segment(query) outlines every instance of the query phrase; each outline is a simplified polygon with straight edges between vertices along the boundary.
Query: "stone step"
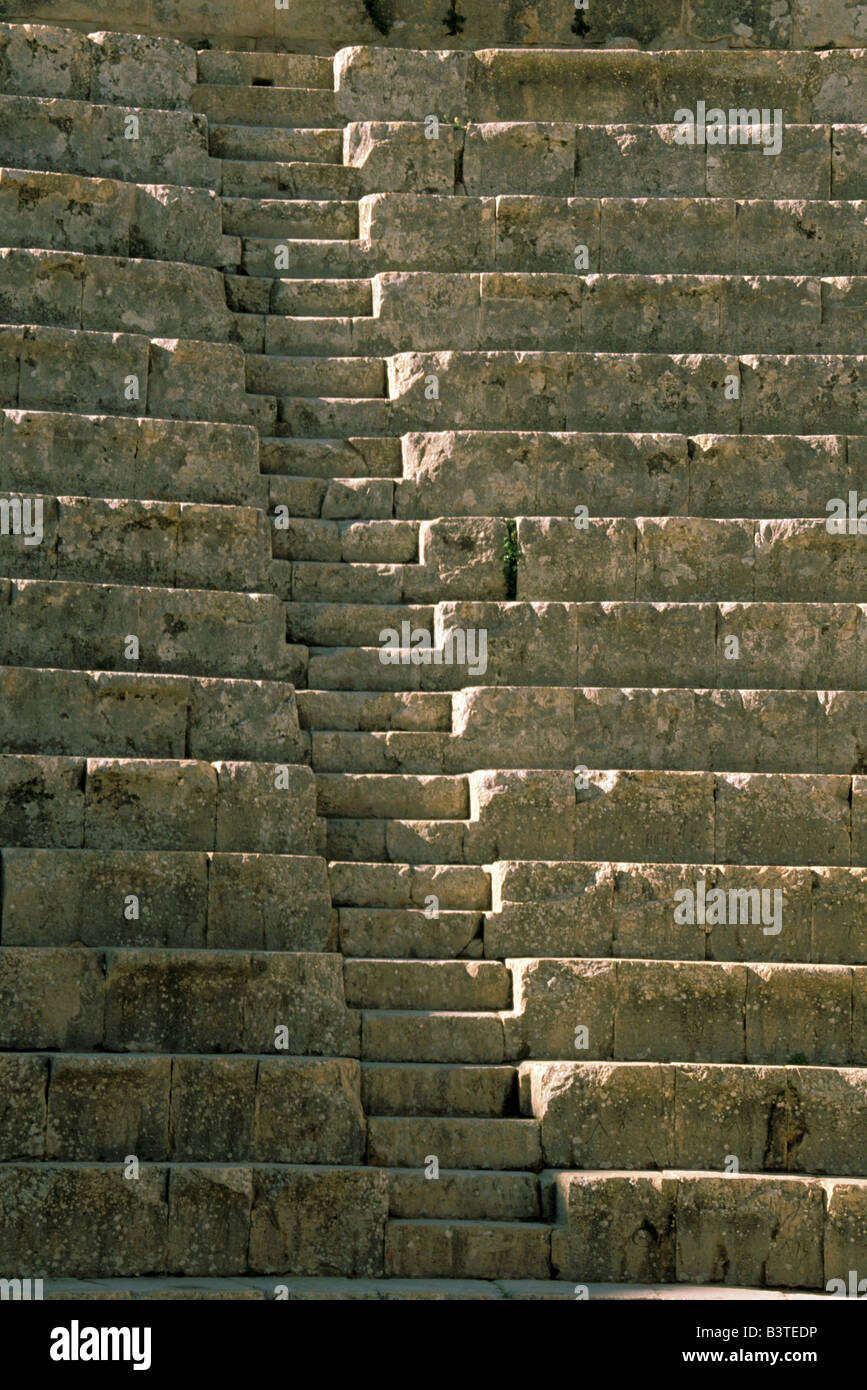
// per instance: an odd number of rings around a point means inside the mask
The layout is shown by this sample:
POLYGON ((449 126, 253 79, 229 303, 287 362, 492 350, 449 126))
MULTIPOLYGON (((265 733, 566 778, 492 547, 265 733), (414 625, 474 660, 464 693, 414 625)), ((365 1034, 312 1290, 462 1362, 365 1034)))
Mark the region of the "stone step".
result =
MULTIPOLYGON (((462 176, 468 195, 525 194, 594 196, 767 197, 820 199, 864 196, 863 174, 858 167, 856 149, 860 127, 852 124, 791 123, 788 112, 775 129, 751 131, 731 144, 685 146, 675 138, 679 126, 672 123, 481 122, 469 124, 464 135, 462 176), (781 146, 770 162, 762 156, 777 137, 781 146)), ((409 186, 405 176, 397 188, 409 186)))
POLYGON ((435 892, 442 907, 451 910, 478 911, 490 906, 490 872, 478 866, 420 865, 411 863, 335 862, 328 864, 334 906, 369 907, 429 907, 429 895, 435 892))
MULTIPOLYGON (((865 606, 856 604, 771 601, 720 603, 659 601, 556 602, 459 602, 436 606, 435 632, 441 636, 445 626, 487 630, 489 662, 486 671, 472 677, 475 684, 519 686, 549 680, 552 684, 653 687, 673 684, 695 688, 864 690, 867 686, 867 666, 864 661, 865 606)), ((380 646, 311 646, 309 683, 311 689, 393 691, 460 690, 467 684, 464 667, 446 665, 382 664, 380 646)))
MULTIPOLYGON (((450 666, 420 666, 381 663, 381 646, 321 646, 311 641, 307 681, 312 689, 339 692, 366 689, 376 693, 411 693, 418 690, 423 679, 428 689, 438 691, 462 690, 466 683, 467 675, 464 667, 450 666)), ((319 636, 321 630, 318 626, 310 630, 312 636, 319 636)), ((359 634, 362 641, 369 640, 367 633, 359 634)), ((290 633, 295 631, 290 615, 290 633)), ((316 607, 304 604, 303 611, 316 607)), ((297 612, 296 605, 291 605, 291 613, 297 612)))
POLYGON ((196 53, 199 81, 208 84, 255 85, 333 89, 333 60, 329 57, 311 54, 224 51, 213 49, 202 49, 196 53))
POLYGON ((586 527, 576 531, 574 518, 517 519, 517 542, 520 552, 517 570, 517 598, 537 600, 632 600, 705 601, 724 597, 729 601, 857 602, 864 593, 864 557, 857 534, 830 534, 828 523, 817 518, 764 520, 677 517, 628 520, 589 520, 586 527))
POLYGON ((583 770, 576 778, 569 769, 471 772, 462 778, 396 774, 318 774, 320 814, 328 816, 329 858, 483 864, 498 858, 604 860, 652 863, 691 863, 857 866, 867 863, 862 781, 857 775, 649 770, 583 770), (469 788, 473 812, 449 813, 469 788))
POLYGON ((316 397, 328 393, 369 398, 383 397, 386 393, 386 365, 383 358, 311 356, 254 356, 247 356, 246 375, 248 390, 255 393, 283 396, 316 397))
POLYGON ((301 728, 355 731, 370 729, 433 731, 450 731, 452 726, 452 699, 449 693, 408 692, 401 694, 356 691, 340 692, 305 690, 295 694, 301 728))
POLYGON ((318 953, 135 949, 117 948, 108 953, 79 947, 46 949, 14 947, 0 953, 0 976, 8 1002, 0 1027, 4 1051, 69 1051, 217 1053, 260 1053, 274 1048, 275 1027, 285 1027, 289 1054, 349 1057, 358 1050, 358 1017, 343 1002, 340 957, 318 953), (316 1008, 293 1003, 306 991, 315 991, 316 1008))
POLYGON ((350 356, 367 357, 379 355, 390 350, 393 345, 382 333, 360 334, 357 330, 359 326, 367 327, 368 319, 354 320, 347 317, 286 317, 273 315, 265 318, 263 323, 264 351, 269 354, 291 356, 350 356))
POLYGON ((388 1207, 388 1177, 357 1165, 234 1164, 225 1162, 206 1164, 142 1164, 138 1181, 123 1181, 120 1164, 12 1164, 0 1167, 3 1213, 11 1213, 5 1228, 5 1251, 12 1269, 30 1268, 37 1243, 45 1248, 39 1265, 46 1280, 125 1280, 158 1270, 161 1274, 232 1279, 239 1275, 265 1275, 273 1297, 285 1268, 309 1268, 312 1253, 315 1267, 334 1269, 332 1239, 323 1232, 313 1212, 323 1209, 353 1232, 349 1246, 336 1264, 336 1272, 348 1277, 382 1269, 382 1247, 388 1207), (86 1214, 95 1208, 105 1213, 106 1229, 96 1230, 86 1214), (134 1231, 135 1240, 116 1241, 116 1230, 134 1231), (259 1215, 274 1203, 273 1215, 263 1224, 259 1215))
MULTIPOLYGON (((314 536, 321 516, 325 525, 322 533, 326 541, 326 554, 316 558, 327 558, 331 533, 330 527, 337 521, 367 522, 373 519, 388 521, 388 527, 374 526, 369 529, 356 526, 350 539, 356 542, 361 535, 376 539, 388 529, 396 536, 414 537, 414 545, 411 551, 405 541, 403 547, 404 555, 382 557, 394 559, 418 559, 418 527, 412 524, 392 521, 394 506, 394 484, 391 479, 369 478, 307 478, 290 475, 272 475, 268 483, 270 507, 286 506, 290 526, 277 528, 283 530, 300 527, 300 534, 314 536), (316 524, 310 527, 307 523, 308 518, 316 524)), ((352 558, 366 558, 359 553, 352 558)))
MULTIPOLYGON (((433 628, 435 610, 433 606, 376 604, 288 603, 286 607, 287 632, 291 641, 319 646, 340 641, 379 642, 381 632, 386 628, 399 628, 405 620, 429 629, 433 628)), ((380 693, 372 686, 372 694, 380 693)))
MULTIPOLYGON (((520 1064, 522 1113, 540 1120, 543 1162, 553 1168, 669 1169, 759 1172, 771 1170, 864 1177, 867 1112, 863 1069, 831 1067, 565 1062, 520 1064)), ((371 1127, 367 1143, 374 1143, 375 1130, 371 1127)))
MULTIPOLYGON (((364 513, 358 518, 341 521, 327 519, 299 517, 290 515, 285 526, 275 526, 272 535, 272 552, 275 557, 293 561, 320 561, 353 563, 412 564, 418 562, 419 528, 417 523, 391 520, 392 484, 387 480, 366 480, 367 485, 342 487, 339 481, 329 489, 324 500, 332 513, 339 509, 332 504, 337 500, 344 501, 347 495, 361 499, 353 510, 364 513), (387 519, 378 519, 375 513, 387 511, 387 519), (379 498, 385 499, 384 504, 376 505, 379 498)), ((271 509, 280 505, 282 498, 280 486, 271 485, 271 509)))
POLYGON ((448 1170, 441 1168, 436 1179, 428 1179, 424 1172, 415 1173, 393 1167, 389 1172, 390 1215, 395 1218, 412 1219, 449 1219, 503 1221, 539 1221, 538 1179, 535 1174, 510 1171, 448 1170))
POLYGON ((482 913, 474 912, 439 911, 436 894, 427 910, 394 908, 344 907, 339 910, 340 948, 345 957, 376 957, 387 960, 399 957, 440 961, 459 958, 479 959, 484 950, 482 913))
POLYGON ((63 249, 98 255, 143 258, 221 268, 240 261, 240 242, 222 237, 220 199, 209 188, 152 183, 153 173, 140 183, 58 172, 0 167, 0 211, 3 227, 3 241, 7 247, 63 249))
POLYGON ((276 434, 284 438, 302 437, 310 441, 328 440, 338 442, 364 436, 387 436, 390 430, 393 435, 395 426, 391 402, 384 399, 302 397, 278 398, 276 434))
POLYGON ((6 1093, 15 1090, 15 1127, 7 1125, 0 1139, 0 1161, 99 1162, 122 1164, 131 1151, 142 1162, 218 1162, 359 1163, 364 1156, 365 1124, 358 1098, 358 1063, 351 1060, 264 1056, 86 1054, 70 1052, 57 1055, 20 1053, 0 1055, 0 1072, 6 1093), (228 1129, 200 1106, 202 1088, 221 1102, 230 1118, 228 1129), (327 1130, 316 1122, 324 1089, 330 1089, 327 1130))
POLYGON ((453 736, 451 732, 405 731, 371 732, 353 732, 322 730, 313 732, 311 740, 311 763, 317 773, 388 774, 406 773, 421 774, 439 774, 448 771, 471 771, 477 766, 477 750, 488 762, 526 765, 519 751, 514 753, 501 745, 502 729, 498 739, 465 748, 459 736, 453 736))
POLYGON ((190 111, 136 108, 74 100, 0 94, 0 164, 8 168, 33 169, 153 184, 162 181, 187 187, 210 188, 217 171, 208 153, 206 120, 190 111), (141 134, 139 139, 126 138, 127 118, 132 115, 138 120, 141 134))
POLYGON ((302 952, 331 951, 337 946, 336 913, 332 910, 325 862, 313 856, 184 851, 6 848, 0 849, 4 879, 2 926, 4 947, 174 947, 192 949, 302 952), (130 916, 130 895, 138 899, 138 916, 130 916))
POLYGON ((4 753, 160 759, 206 758, 308 762, 308 736, 299 731, 290 687, 281 682, 154 676, 132 673, 75 671, 17 666, 0 668, 0 749, 4 753))
POLYGON ((243 352, 235 345, 179 339, 154 339, 139 333, 116 333, 29 325, 0 327, 0 352, 3 358, 2 406, 29 410, 72 411, 97 414, 138 415, 146 400, 148 414, 156 417, 257 424, 256 400, 245 397, 243 352))
POLYGON ((859 1180, 773 1175, 598 1170, 557 1175, 553 1183, 560 1222, 552 1231, 552 1270, 556 1278, 666 1284, 676 1281, 692 1284, 825 1290, 830 1278, 848 1279, 847 1269, 862 1267, 866 1243, 861 1222, 867 1184, 859 1180))
POLYGON ((393 431, 437 428, 443 417, 459 421, 465 428, 627 430, 772 433, 791 430, 793 418, 806 433, 860 432, 863 421, 862 357, 833 354, 792 356, 769 354, 729 357, 712 354, 525 352, 417 352, 397 354, 387 358, 393 431), (438 381, 438 399, 430 398, 430 376, 438 381))
POLYGON ((125 585, 100 585, 76 581, 0 580, 0 663, 11 666, 31 666, 112 671, 138 670, 171 674, 281 680, 294 680, 302 673, 302 649, 286 646, 283 606, 273 595, 185 589, 138 588, 125 585), (138 639, 138 658, 132 656, 131 636, 138 639))
POLYGON ((307 766, 239 761, 208 762, 201 759, 136 759, 0 754, 0 805, 4 813, 3 839, 7 846, 80 849, 213 850, 275 854, 314 854, 323 851, 323 828, 316 816, 312 774, 307 766))
POLYGON ((361 1069, 361 1093, 365 1114, 369 1116, 470 1116, 495 1118, 516 1114, 516 1068, 509 1066, 477 1066, 469 1065, 365 1062, 361 1069))
POLYGON ((123 416, 85 416, 78 413, 7 410, 0 412, 3 447, 0 451, 0 489, 37 495, 62 486, 65 495, 80 497, 115 497, 182 502, 240 504, 267 508, 267 483, 258 475, 256 430, 247 426, 123 416))
MULTIPOLYGON (((570 1280, 416 1280, 312 1277, 282 1278, 276 1295, 274 1277, 166 1278, 138 1278, 86 1280, 54 1279, 45 1281, 44 1301, 163 1300, 214 1301, 221 1300, 267 1301, 278 1296, 293 1301, 356 1301, 360 1299, 378 1301, 473 1301, 522 1300, 536 1301, 575 1300, 575 1282, 570 1280)), ((778 1290, 683 1284, 655 1285, 596 1283, 586 1286, 587 1296, 595 1301, 629 1301, 649 1299, 656 1301, 705 1300, 726 1301, 812 1301, 829 1296, 823 1292, 815 1294, 778 1290)))
POLYGON ((321 163, 296 159, 278 160, 237 158, 222 160, 222 191, 224 196, 258 198, 288 197, 321 200, 358 199, 364 191, 358 170, 338 163, 321 163))
POLYGON ((65 579, 150 586, 259 592, 265 587, 265 567, 269 542, 267 517, 255 508, 204 504, 65 496, 31 496, 22 504, 21 494, 0 494, 0 507, 9 508, 10 524, 15 528, 18 507, 21 517, 20 534, 0 535, 0 554, 6 576, 20 578, 65 579))
POLYGON ((402 813, 411 817, 448 820, 467 815, 469 806, 469 792, 466 778, 438 776, 344 775, 322 774, 316 778, 318 815, 339 817, 376 818, 402 813))
POLYGON ((429 1154, 437 1158, 442 1169, 538 1170, 542 1165, 539 1122, 534 1119, 517 1119, 460 1117, 450 1116, 441 1117, 369 1117, 367 1133, 367 1162, 391 1168, 419 1169, 421 1177, 429 1154))
POLYGON ((303 316, 364 316, 372 314, 372 282, 368 279, 282 279, 275 282, 271 297, 271 311, 276 314, 303 316))
POLYGON ((850 774, 859 761, 860 733, 867 718, 867 696, 864 692, 748 691, 588 687, 578 688, 497 686, 454 695, 454 719, 447 729, 406 728, 348 729, 328 724, 324 715, 312 726, 312 763, 318 772, 459 773, 484 768, 554 768, 568 765, 573 750, 579 748, 586 767, 608 759, 620 767, 682 771, 821 773, 850 774), (504 744, 502 735, 506 715, 515 719, 515 731, 504 744))
POLYGON ((222 199, 224 233, 243 237, 274 238, 351 239, 357 235, 357 201, 315 201, 307 199, 274 199, 224 195, 222 199))
POLYGON ((498 1014, 382 1011, 362 1012, 361 1056, 363 1061, 394 1062, 501 1064, 505 1058, 502 1020, 498 1014))
POLYGON ((209 121, 224 124, 282 129, 342 127, 343 122, 336 109, 334 91, 317 88, 263 87, 258 85, 242 86, 199 82, 192 90, 190 102, 192 110, 203 114, 209 121))
MULTIPOLYGON (((373 960, 356 958, 346 961, 344 967, 344 986, 347 1004, 364 1009, 458 1011, 507 1009, 511 1002, 511 977, 503 964, 492 961, 373 960)), ((477 1166, 461 1162, 453 1166, 477 1166)))
POLYGON ((484 955, 496 959, 545 956, 719 961, 764 963, 867 964, 867 939, 863 903, 865 869, 842 866, 791 867, 744 863, 739 865, 543 861, 501 862, 493 866, 493 906, 484 919, 484 955))
MULTIPOLYGON (((713 198, 582 198, 510 195, 478 198, 383 192, 360 200, 360 246, 370 248, 376 262, 367 273, 389 270, 457 271, 612 272, 639 274, 864 275, 867 271, 863 232, 863 202, 857 199, 713 198)), ((319 261, 320 273, 331 274, 324 258, 319 261)))
POLYGON ((467 845, 466 823, 459 820, 436 819, 331 818, 327 822, 328 857, 344 860, 368 861, 378 859, 395 862, 408 859, 421 864, 456 864, 481 861, 483 851, 474 849, 475 842, 472 837, 467 845))
POLYGON ((225 342, 231 324, 224 300, 222 276, 214 269, 182 263, 90 255, 69 251, 15 249, 0 250, 0 272, 3 278, 0 317, 4 322, 52 325, 60 328, 113 331, 120 327, 158 337, 180 337, 225 342))
POLYGON ((260 442, 260 466, 263 473, 328 479, 337 478, 345 480, 350 478, 395 477, 400 475, 402 466, 400 440, 386 437, 362 438, 349 436, 344 438, 263 437, 260 442))
MULTIPOLYGON (((521 50, 506 47, 486 56, 484 79, 466 93, 465 113, 470 119, 489 122, 509 120, 540 121, 575 120, 574 93, 578 87, 588 92, 594 112, 603 121, 657 121, 671 118, 677 107, 692 106, 712 90, 721 107, 738 106, 748 91, 753 104, 760 107, 783 106, 789 120, 865 120, 864 93, 852 80, 860 59, 855 52, 785 52, 764 46, 771 37, 767 31, 757 42, 764 51, 718 48, 661 51, 581 49, 562 47, 555 52, 543 47, 521 50), (826 78, 832 78, 833 93, 823 84, 826 78)), ((384 75, 384 59, 374 67, 367 52, 357 66, 367 68, 364 95, 379 94, 384 75)), ((350 68, 346 81, 362 74, 350 68)), ((601 30, 589 42, 603 41, 601 30)))
POLYGON ((295 561, 291 566, 291 597, 294 603, 351 603, 353 598, 367 605, 400 605, 404 594, 404 566, 400 564, 295 561))
POLYGON ((391 1277, 476 1278, 495 1277, 548 1279, 551 1271, 550 1251, 551 1227, 540 1223, 503 1221, 495 1222, 447 1220, 406 1220, 390 1219, 386 1230, 385 1269, 391 1277))
POLYGON ((775 352, 793 353, 858 352, 861 346, 857 328, 864 311, 865 280, 864 276, 672 274, 615 274, 536 273, 530 271, 473 273, 383 272, 372 277, 374 319, 351 324, 358 351, 509 348, 616 351, 775 352))
POLYGON ((308 125, 302 128, 257 127, 245 125, 236 121, 216 122, 212 120, 208 122, 209 154, 225 160, 249 162, 270 162, 276 160, 286 162, 307 161, 340 165, 342 161, 342 130, 308 125))
POLYGON ((247 275, 273 279, 294 278, 328 279, 335 278, 369 278, 376 267, 372 266, 369 248, 355 238, 293 238, 284 236, 278 239, 273 237, 243 237, 242 242, 242 266, 247 275))
POLYGON ((505 1056, 574 1061, 577 1042, 587 1061, 746 1063, 765 1066, 863 1067, 867 1058, 867 1015, 864 1008, 867 973, 864 967, 769 963, 759 964, 695 961, 532 959, 511 961, 517 1009, 503 1016, 505 1056), (580 1018, 586 1031, 580 1037, 575 1020, 580 1018))
POLYGON ((864 436, 731 435, 628 434, 531 431, 509 432, 480 430, 411 433, 403 439, 404 474, 395 486, 395 516, 411 518, 470 515, 569 515, 579 495, 591 516, 678 515, 772 519, 779 512, 783 496, 792 515, 828 517, 829 477, 839 479, 839 496, 858 489, 866 458, 864 436))

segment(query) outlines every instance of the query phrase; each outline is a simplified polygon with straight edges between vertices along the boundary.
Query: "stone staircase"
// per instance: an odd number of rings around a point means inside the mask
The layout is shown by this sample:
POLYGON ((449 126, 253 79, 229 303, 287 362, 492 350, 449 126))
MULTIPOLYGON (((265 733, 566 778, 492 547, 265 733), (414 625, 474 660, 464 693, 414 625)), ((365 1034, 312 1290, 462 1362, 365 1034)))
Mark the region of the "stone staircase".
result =
POLYGON ((39 502, 41 535, 0 535, 2 925, 0 929, 0 1275, 47 1278, 50 1297, 321 1298, 806 1297, 867 1264, 867 596, 863 533, 828 531, 828 499, 864 495, 865 126, 864 53, 851 51, 493 49, 448 55, 359 46, 328 56, 7 23, 0 27, 0 486, 12 517, 39 502), (783 110, 781 150, 678 145, 673 112, 701 101, 783 110), (688 918, 676 905, 699 891, 727 907, 688 918))

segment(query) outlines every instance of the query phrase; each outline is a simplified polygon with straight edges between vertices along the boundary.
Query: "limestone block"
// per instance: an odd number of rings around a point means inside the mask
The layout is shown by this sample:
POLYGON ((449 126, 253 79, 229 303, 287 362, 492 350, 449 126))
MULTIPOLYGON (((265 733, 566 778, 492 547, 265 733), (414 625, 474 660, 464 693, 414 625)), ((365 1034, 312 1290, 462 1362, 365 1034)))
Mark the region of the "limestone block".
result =
POLYGON ((211 857, 208 879, 208 946, 236 949, 295 950, 309 951, 334 949, 331 901, 325 862, 319 858, 291 855, 274 856, 218 853, 211 857))
POLYGON ((249 1267, 247 1257, 253 1192, 255 1179, 253 1170, 241 1167, 191 1167, 173 1166, 168 1177, 169 1216, 166 1238, 165 1268, 172 1273, 212 1276, 245 1273, 249 1267))
POLYGON ((503 1014, 506 1056, 510 1058, 575 1059, 577 1054, 584 1060, 603 1059, 611 1056, 615 1045, 615 1011, 617 1000, 617 962, 604 960, 543 959, 507 960, 513 975, 513 1012, 503 1014))
MULTIPOLYGON (((867 871, 863 868, 843 868, 821 867, 812 869, 812 941, 810 959, 819 963, 867 964, 867 871)), ((856 828, 860 808, 858 779, 855 779, 856 828)))
POLYGON ((376 257, 376 269, 391 267, 403 270, 469 270, 489 268, 493 262, 496 223, 495 199, 476 199, 403 193, 377 193, 362 197, 359 203, 359 237, 376 257))
POLYGON ((382 1254, 388 1209, 388 1175, 384 1170, 365 1168, 294 1168, 256 1169, 251 1226, 250 1264, 261 1273, 373 1277, 383 1274, 382 1254))
POLYGON ((575 135, 575 126, 564 122, 544 123, 530 121, 511 123, 471 123, 467 129, 463 157, 463 180, 468 196, 511 193, 550 195, 568 195, 572 193, 575 135))
POLYGON ((755 1287, 822 1287, 823 1198, 820 1184, 794 1177, 755 1178, 731 1174, 714 1177, 704 1174, 700 1177, 680 1177, 677 1190, 677 1278, 687 1282, 755 1287))
POLYGON ((337 109, 349 121, 381 120, 422 122, 428 114, 452 117, 461 116, 466 109, 465 90, 468 56, 459 52, 427 50, 409 52, 366 45, 342 48, 336 53, 334 62, 337 109))
POLYGON ((574 814, 572 808, 572 773, 553 771, 515 770, 470 773, 470 821, 477 823, 468 827, 468 843, 474 852, 467 856, 469 862, 490 862, 495 859, 538 858, 543 855, 566 858, 573 858, 574 814))
POLYGON ((762 774, 718 773, 716 777, 716 858, 723 863, 805 864, 811 862, 828 865, 849 864, 850 814, 850 783, 847 777, 830 775, 762 774))
POLYGON ((648 686, 661 685, 708 686, 714 684, 716 606, 712 603, 606 602, 576 604, 580 683, 601 685, 648 686))
POLYGON ((714 857, 714 783, 712 774, 687 772, 622 771, 590 771, 589 789, 576 791, 576 854, 582 858, 679 863, 712 861, 714 857))
POLYGON ((188 108, 192 89, 197 80, 196 55, 194 50, 170 39, 101 31, 89 35, 92 63, 92 76, 89 97, 92 102, 102 103, 131 104, 168 110, 188 108))
POLYGON ((591 518, 587 527, 576 528, 575 519, 564 517, 520 517, 518 521, 518 542, 520 554, 518 566, 518 597, 523 600, 551 600, 632 599, 635 595, 635 526, 629 519, 591 518))
POLYGON ((0 953, 0 1046, 9 1050, 89 1050, 102 1045, 104 993, 103 963, 98 952, 59 948, 12 950, 0 953))
POLYGON ((867 1184, 863 1181, 838 1181, 828 1180, 822 1184, 826 1195, 827 1207, 824 1228, 824 1280, 843 1279, 847 1293, 850 1288, 850 1270, 856 1270, 860 1279, 867 1249, 867 1184))
POLYGON ((366 1123, 360 1100, 360 1063, 347 1058, 304 1059, 265 1058, 259 1063, 253 1121, 253 1151, 258 1161, 331 1164, 364 1162, 366 1123))
POLYGON ((585 197, 703 197, 705 193, 705 153, 699 146, 687 147, 674 142, 675 125, 669 124, 591 124, 577 127, 577 169, 575 192, 585 197))
POLYGON ((54 1060, 49 1098, 46 1140, 47 1158, 68 1161, 86 1160, 122 1163, 127 1155, 134 1154, 142 1161, 166 1158, 169 1139, 169 1100, 172 1062, 168 1057, 147 1058, 94 1056, 60 1056, 54 1060))
POLYGON ((61 757, 1 755, 0 760, 0 805, 4 845, 81 847, 84 841, 85 825, 84 760, 61 757))
POLYGON ((493 866, 493 907, 486 917, 484 936, 486 956, 496 958, 511 956, 603 956, 611 953, 613 877, 607 865, 589 863, 529 861, 501 861, 493 866))
POLYGON ((844 966, 816 966, 772 964, 747 966, 746 1027, 746 1060, 783 1064, 806 1057, 808 1065, 843 1066, 853 1060, 851 1038, 852 998, 852 970, 844 966))
POLYGON ((27 849, 3 849, 2 854, 4 878, 2 936, 7 945, 154 945, 205 945, 207 894, 205 855, 179 852, 147 853, 126 850, 102 851, 27 849), (139 918, 130 920, 124 912, 129 896, 138 897, 139 918))
POLYGON ((375 121, 353 122, 344 127, 344 165, 359 170, 359 188, 366 194, 386 192, 429 194, 450 194, 455 190, 455 128, 441 121, 436 139, 427 138, 425 125, 416 120, 395 122, 375 121))
POLYGON ((307 854, 316 852, 316 794, 314 778, 309 767, 232 761, 221 761, 214 764, 216 780, 216 849, 277 854, 307 854))
POLYGON ((90 95, 92 50, 88 38, 70 29, 52 25, 0 24, 0 89, 7 94, 62 97, 87 100, 90 95))
POLYGON ((165 1242, 168 1213, 165 1170, 155 1166, 142 1167, 138 1181, 124 1181, 120 1166, 29 1165, 4 1165, 0 1172, 0 1200, 5 1215, 5 1249, 10 1268, 33 1271, 31 1277, 68 1277, 71 1271, 79 1278, 135 1277, 165 1266, 165 1242), (123 1229, 126 1238, 120 1243, 116 1230, 123 1229))
MULTIPOLYGON (((606 251, 601 242, 599 199, 504 195, 496 199, 496 245, 494 265, 499 270, 570 273, 592 272, 603 268, 606 251)), ((492 269, 492 262, 488 260, 479 268, 492 269)))
POLYGON ((528 1081, 530 1113, 540 1119, 544 1163, 553 1167, 594 1169, 614 1167, 644 1169, 674 1167, 675 1067, 637 1064, 627 1066, 600 1062, 569 1062, 520 1064, 521 1085, 528 1081))
POLYGON ((664 1173, 613 1172, 609 1174, 577 1173, 559 1174, 556 1179, 557 1202, 563 1225, 552 1232, 552 1263, 555 1277, 586 1282, 671 1283, 675 1278, 676 1210, 680 1195, 677 1181, 664 1173))
POLYGON ((4 1163, 16 1160, 44 1159, 45 1152, 46 1100, 49 1078, 50 1058, 28 1054, 5 1054, 0 1061, 0 1076, 2 1080, 4 1096, 4 1109, 0 1123, 0 1154, 4 1163))

